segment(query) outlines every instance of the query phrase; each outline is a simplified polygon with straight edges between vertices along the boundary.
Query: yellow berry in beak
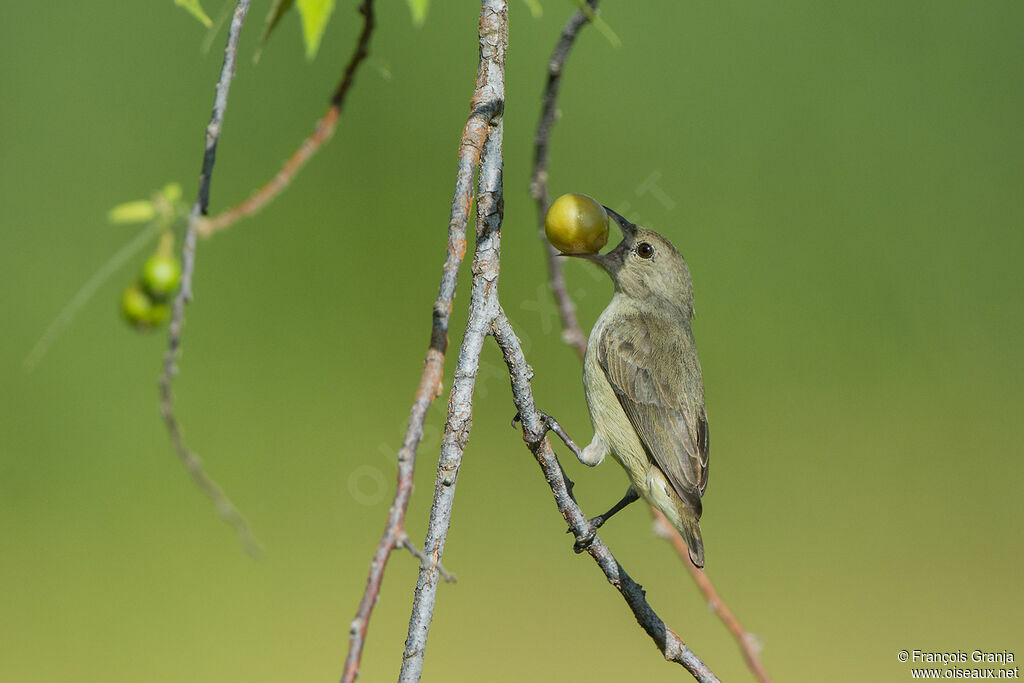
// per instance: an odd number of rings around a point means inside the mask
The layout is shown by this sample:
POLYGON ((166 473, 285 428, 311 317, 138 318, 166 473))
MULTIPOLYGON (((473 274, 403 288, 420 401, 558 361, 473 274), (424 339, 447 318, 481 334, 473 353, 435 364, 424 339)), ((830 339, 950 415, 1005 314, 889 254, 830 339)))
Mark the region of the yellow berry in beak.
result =
POLYGON ((599 252, 607 243, 609 228, 609 218, 603 206, 590 197, 582 194, 565 194, 558 198, 548 209, 545 219, 545 233, 551 244, 563 254, 591 254, 599 252))

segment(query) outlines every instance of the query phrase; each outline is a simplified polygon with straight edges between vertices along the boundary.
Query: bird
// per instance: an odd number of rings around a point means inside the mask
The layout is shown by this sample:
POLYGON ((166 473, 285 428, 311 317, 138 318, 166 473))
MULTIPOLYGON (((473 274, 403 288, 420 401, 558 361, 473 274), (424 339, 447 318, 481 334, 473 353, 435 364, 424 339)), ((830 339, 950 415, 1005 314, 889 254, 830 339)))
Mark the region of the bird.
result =
POLYGON ((595 436, 584 449, 574 449, 580 462, 593 468, 609 454, 624 468, 631 482, 626 494, 611 510, 590 520, 589 540, 607 519, 640 497, 662 513, 685 541, 692 564, 702 569, 706 560, 699 523, 702 513, 702 498, 708 485, 710 444, 702 374, 691 324, 695 312, 692 280, 686 261, 672 243, 657 232, 635 225, 611 209, 604 207, 620 228, 624 239, 608 253, 566 254, 585 259, 601 267, 614 282, 614 294, 591 331, 584 360, 583 385, 595 436))

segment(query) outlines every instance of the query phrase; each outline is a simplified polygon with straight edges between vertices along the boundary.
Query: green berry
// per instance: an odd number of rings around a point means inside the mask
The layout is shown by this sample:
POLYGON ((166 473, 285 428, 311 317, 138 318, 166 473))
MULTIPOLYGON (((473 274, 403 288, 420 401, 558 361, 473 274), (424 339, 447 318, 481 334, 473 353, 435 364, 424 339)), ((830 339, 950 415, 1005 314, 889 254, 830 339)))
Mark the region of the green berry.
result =
POLYGON ((148 316, 147 321, 150 326, 155 327, 161 326, 169 320, 171 315, 171 307, 168 303, 155 302, 151 307, 148 316))
POLYGON ((545 218, 545 229, 546 235, 553 246, 564 254, 588 254, 597 253, 607 243, 609 228, 609 218, 603 207, 591 197, 580 194, 567 194, 558 198, 549 208, 545 218))
POLYGON ((155 300, 162 301, 177 290, 180 283, 181 273, 181 267, 177 259, 171 256, 155 254, 146 261, 143 267, 141 278, 142 285, 146 292, 155 300))
POLYGON ((136 284, 131 284, 123 291, 121 302, 121 310, 124 317, 129 323, 138 328, 144 328, 149 326, 149 320, 153 306, 153 302, 145 292, 136 284))

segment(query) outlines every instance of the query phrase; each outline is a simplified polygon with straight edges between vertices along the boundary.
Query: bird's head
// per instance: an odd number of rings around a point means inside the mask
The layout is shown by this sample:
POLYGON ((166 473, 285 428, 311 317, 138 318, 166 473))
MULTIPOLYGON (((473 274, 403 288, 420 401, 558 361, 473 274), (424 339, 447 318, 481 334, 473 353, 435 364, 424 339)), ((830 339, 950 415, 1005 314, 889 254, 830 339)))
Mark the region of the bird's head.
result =
POLYGON ((677 307, 689 317, 693 315, 693 294, 692 283, 688 267, 683 257, 669 241, 657 232, 635 225, 613 210, 604 207, 623 233, 623 240, 612 250, 604 254, 581 254, 577 255, 601 266, 611 277, 615 285, 616 292, 641 301, 677 307))

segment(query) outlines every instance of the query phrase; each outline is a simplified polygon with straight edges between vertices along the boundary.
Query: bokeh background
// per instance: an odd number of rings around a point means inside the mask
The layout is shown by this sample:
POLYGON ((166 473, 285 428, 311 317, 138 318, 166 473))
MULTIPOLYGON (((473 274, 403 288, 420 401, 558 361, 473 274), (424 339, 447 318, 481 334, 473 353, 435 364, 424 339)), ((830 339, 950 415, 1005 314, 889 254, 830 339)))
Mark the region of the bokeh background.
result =
MULTIPOLYGON (((670 236, 688 258, 696 284, 698 338, 713 436, 713 466, 704 522, 709 574, 744 624, 762 639, 764 662, 777 681, 908 680, 898 650, 1007 650, 1024 657, 1021 578, 1024 414, 1021 256, 1024 252, 1024 5, 1017 1, 793 2, 609 3, 602 14, 623 41, 619 49, 588 28, 570 59, 552 146, 551 191, 583 191, 670 236)), ((404 2, 381 3, 372 64, 361 71, 334 140, 263 214, 201 244, 176 393, 188 440, 248 517, 268 551, 259 561, 249 558, 176 462, 158 415, 156 384, 165 334, 139 335, 118 320, 117 301, 144 254, 109 280, 31 374, 21 362, 52 318, 95 269, 136 231, 105 223, 106 209, 177 179, 193 198, 224 34, 203 54, 203 27, 169 1, 7 4, 0 27, 0 200, 2 223, 0 310, 0 679, 7 681, 326 681, 339 675, 348 631, 393 488, 394 460, 422 364, 441 264, 458 141, 475 77, 477 8, 471 3, 435 3, 423 29, 413 27, 404 2)), ((488 342, 445 562, 460 582, 442 586, 426 659, 426 681, 677 680, 588 557, 576 556, 536 465, 509 424, 513 410, 498 351, 488 342)), ((577 358, 560 340, 526 186, 546 61, 572 4, 547 0, 540 20, 513 0, 508 68, 502 300, 527 344, 538 402, 583 442, 590 438, 577 358)), ((246 28, 213 183, 212 210, 227 208, 269 177, 321 116, 360 26, 354 2, 341 1, 314 63, 304 59, 296 16, 287 16, 256 67, 251 60, 269 1, 257 0, 246 28)), ((725 681, 751 680, 737 649, 639 506, 616 518, 601 534, 665 618, 725 681)), ((392 558, 363 661, 363 681, 395 680, 399 666, 417 562, 401 553, 392 558)), ((410 536, 423 541, 445 398, 430 411, 409 518, 410 536)), ((613 462, 588 471, 564 458, 585 509, 594 515, 619 497, 626 481, 613 462)), ((573 261, 566 272, 587 329, 611 296, 611 282, 573 261)), ((458 347, 468 297, 462 288, 453 319, 452 350, 458 347)))

